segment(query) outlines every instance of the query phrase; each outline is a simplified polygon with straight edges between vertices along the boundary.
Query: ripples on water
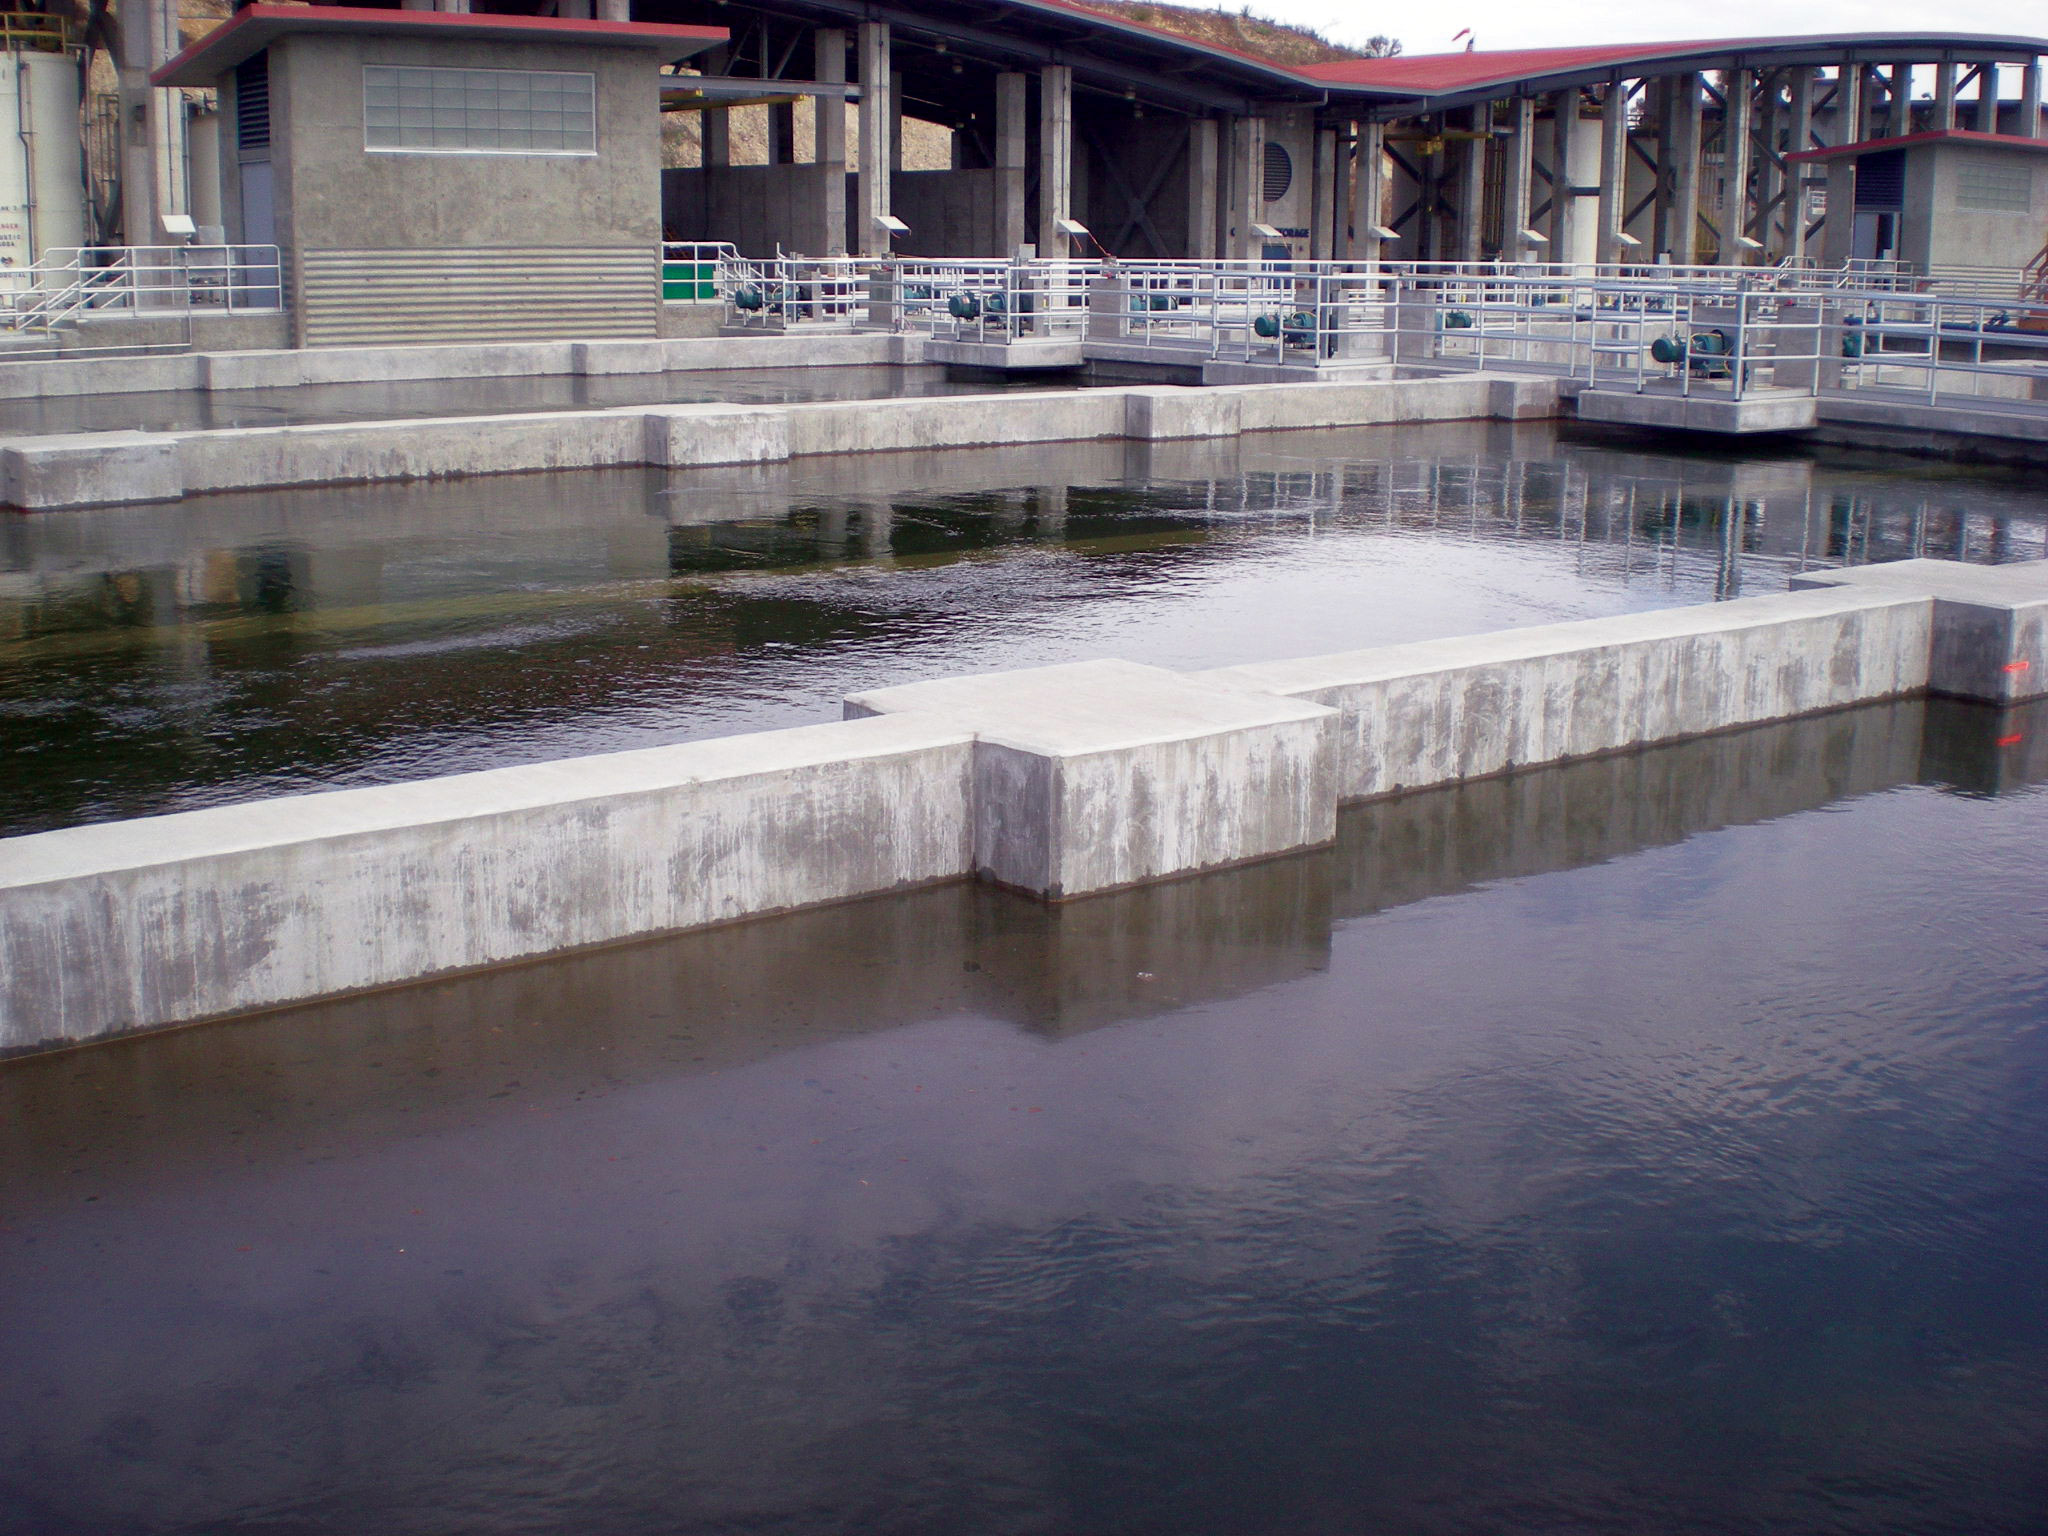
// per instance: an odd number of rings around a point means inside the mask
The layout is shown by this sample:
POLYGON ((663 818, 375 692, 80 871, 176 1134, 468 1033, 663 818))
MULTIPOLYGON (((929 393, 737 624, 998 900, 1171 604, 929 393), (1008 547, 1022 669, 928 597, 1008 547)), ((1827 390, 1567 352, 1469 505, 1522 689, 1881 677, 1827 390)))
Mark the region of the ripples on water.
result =
POLYGON ((1160 1533, 2034 1533, 2048 1510, 2048 971, 2039 922, 2048 905, 2048 707, 2005 714, 1914 701, 1352 808, 1333 850, 1049 909, 969 886, 872 901, 0 1067, 0 1530, 28 1532, 1160 1533))
POLYGON ((845 692, 908 678, 1111 655, 1190 669, 1782 589, 1789 569, 1932 553, 1984 561, 2041 556, 2048 497, 2018 478, 1797 456, 1736 462, 1563 442, 1549 425, 1458 424, 1164 445, 1105 444, 819 460, 739 471, 521 476, 437 485, 205 497, 184 504, 5 518, 0 530, 0 831, 15 832, 325 787, 392 780, 835 718, 845 692))

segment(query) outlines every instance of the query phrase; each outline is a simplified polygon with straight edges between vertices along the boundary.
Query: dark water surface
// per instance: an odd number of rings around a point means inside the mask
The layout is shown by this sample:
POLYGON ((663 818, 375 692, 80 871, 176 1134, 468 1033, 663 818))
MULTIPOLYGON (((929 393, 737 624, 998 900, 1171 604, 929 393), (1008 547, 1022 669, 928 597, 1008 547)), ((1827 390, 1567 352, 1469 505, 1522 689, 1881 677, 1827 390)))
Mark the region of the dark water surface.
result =
POLYGON ((1066 380, 951 375, 943 366, 844 365, 801 368, 681 371, 667 373, 588 376, 543 375, 496 378, 407 380, 208 392, 144 392, 0 400, 0 438, 117 430, 180 431, 449 416, 469 416, 705 402, 762 403, 925 396, 1072 387, 1066 380))
POLYGON ((1561 440, 1553 426, 1482 424, 1260 435, 1221 443, 1106 444, 864 456, 740 470, 516 476, 445 484, 204 497, 181 504, 0 518, 0 834, 344 785, 364 784, 831 719, 848 691, 915 678, 1110 655, 1192 669, 1782 590, 1790 570, 1926 554, 1989 562, 2048 554, 2048 488, 2026 478, 1845 456, 1734 461, 1561 440))
POLYGON ((1335 849, 1051 909, 971 886, 930 890, 0 1066, 0 1532, 71 1536, 222 1533, 957 1533, 1331 1536, 1548 1532, 2018 1536, 2048 1529, 2048 866, 2048 713, 1913 703, 1886 705, 1351 809, 1335 849))

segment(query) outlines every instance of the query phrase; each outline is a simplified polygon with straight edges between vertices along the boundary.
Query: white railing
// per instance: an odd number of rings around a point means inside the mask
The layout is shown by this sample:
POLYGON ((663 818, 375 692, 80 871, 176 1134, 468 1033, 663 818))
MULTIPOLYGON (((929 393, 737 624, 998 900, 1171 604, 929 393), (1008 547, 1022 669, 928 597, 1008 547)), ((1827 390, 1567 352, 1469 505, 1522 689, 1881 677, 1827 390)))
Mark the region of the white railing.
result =
POLYGON ((1827 388, 1918 399, 1930 404, 1955 403, 1982 409, 1995 402, 2010 410, 2048 410, 2048 308, 2032 303, 1939 294, 1848 290, 1836 296, 1828 311, 1829 327, 1838 341, 1839 361, 1831 358, 1827 388))
POLYGON ((13 331, 45 331, 91 312, 119 311, 159 315, 207 311, 234 313, 279 311, 283 305, 283 273, 277 246, 193 246, 52 248, 33 266, 0 274, 0 324, 13 331))
POLYGON ((874 279, 883 304, 893 306, 895 329, 921 331, 950 340, 1012 342, 1032 337, 1073 337, 1087 326, 1090 291, 1100 269, 1097 263, 1067 259, 1048 259, 1020 262, 997 259, 966 260, 901 258, 877 269, 874 279))
POLYGON ((717 286, 727 325, 776 331, 802 327, 847 328, 865 319, 869 305, 869 273, 877 264, 869 258, 780 256, 756 259, 727 255, 719 261, 717 286))

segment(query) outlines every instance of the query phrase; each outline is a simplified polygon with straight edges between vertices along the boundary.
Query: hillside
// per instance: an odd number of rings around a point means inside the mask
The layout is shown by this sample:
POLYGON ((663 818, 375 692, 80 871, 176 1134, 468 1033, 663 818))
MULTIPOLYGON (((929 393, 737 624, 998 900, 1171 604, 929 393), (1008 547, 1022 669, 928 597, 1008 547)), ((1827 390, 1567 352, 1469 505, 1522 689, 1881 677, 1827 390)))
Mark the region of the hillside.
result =
POLYGON ((1128 21, 1170 32, 1210 45, 1231 49, 1289 66, 1319 63, 1368 56, 1368 50, 1343 47, 1308 29, 1254 15, 1248 7, 1234 12, 1160 3, 1156 0, 1083 0, 1087 8, 1128 21))

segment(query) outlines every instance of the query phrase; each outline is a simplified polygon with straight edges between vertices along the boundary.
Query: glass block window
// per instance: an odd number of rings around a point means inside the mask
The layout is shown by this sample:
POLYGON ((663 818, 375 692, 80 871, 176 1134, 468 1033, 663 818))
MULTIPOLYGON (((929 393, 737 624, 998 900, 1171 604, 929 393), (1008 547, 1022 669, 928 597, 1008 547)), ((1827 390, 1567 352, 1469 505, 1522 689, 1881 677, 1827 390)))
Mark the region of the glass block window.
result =
POLYGON ((2019 156, 1965 160, 1957 165, 1957 202, 1960 209, 2025 213, 2031 211, 2033 164, 2019 156))
POLYGON ((589 155, 596 152, 594 75, 587 72, 364 66, 365 147, 371 150, 420 152, 589 155))

